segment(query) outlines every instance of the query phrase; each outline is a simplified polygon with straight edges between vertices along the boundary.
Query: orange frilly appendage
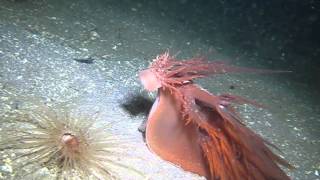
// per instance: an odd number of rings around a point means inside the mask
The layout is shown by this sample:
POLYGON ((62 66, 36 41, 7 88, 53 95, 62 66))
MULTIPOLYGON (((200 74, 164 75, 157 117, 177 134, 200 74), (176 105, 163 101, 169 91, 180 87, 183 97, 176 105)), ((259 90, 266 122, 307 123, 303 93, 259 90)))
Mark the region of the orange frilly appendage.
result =
POLYGON ((259 105, 255 102, 236 96, 226 94, 218 96, 210 93, 200 88, 192 82, 193 79, 204 77, 211 74, 233 72, 271 72, 267 70, 259 70, 230 66, 222 63, 206 62, 201 59, 196 59, 180 61, 176 60, 167 53, 157 57, 150 68, 144 71, 139 76, 148 90, 158 89, 158 96, 149 115, 146 127, 146 142, 151 151, 157 154, 162 158, 175 164, 190 172, 196 173, 209 179, 231 180, 238 179, 255 179, 260 180, 275 179, 279 180, 286 179, 291 179, 282 170, 279 166, 279 164, 292 169, 292 166, 269 149, 269 146, 274 146, 249 129, 241 122, 238 114, 231 104, 238 103, 238 104, 245 103, 259 105))

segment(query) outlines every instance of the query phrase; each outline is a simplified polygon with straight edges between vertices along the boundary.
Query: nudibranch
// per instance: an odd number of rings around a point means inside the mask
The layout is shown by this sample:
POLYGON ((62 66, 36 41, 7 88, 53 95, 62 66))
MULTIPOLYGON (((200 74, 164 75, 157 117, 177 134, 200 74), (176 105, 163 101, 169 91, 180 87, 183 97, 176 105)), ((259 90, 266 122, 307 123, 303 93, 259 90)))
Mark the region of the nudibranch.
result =
POLYGON ((221 62, 207 61, 203 58, 195 58, 188 60, 178 60, 171 56, 167 52, 156 57, 149 68, 140 72, 139 77, 146 90, 151 91, 158 91, 158 95, 149 114, 146 126, 146 142, 149 149, 162 158, 175 164, 188 171, 204 176, 208 179, 233 180, 236 179, 275 179, 279 180, 290 179, 285 172, 281 169, 279 165, 292 168, 290 164, 272 151, 269 147, 273 145, 251 130, 242 123, 239 114, 232 105, 245 103, 259 106, 259 104, 241 97, 228 94, 219 95, 215 95, 201 88, 193 82, 194 79, 201 78, 211 75, 217 74, 237 72, 247 72, 268 73, 273 71, 238 67, 229 65, 221 62))

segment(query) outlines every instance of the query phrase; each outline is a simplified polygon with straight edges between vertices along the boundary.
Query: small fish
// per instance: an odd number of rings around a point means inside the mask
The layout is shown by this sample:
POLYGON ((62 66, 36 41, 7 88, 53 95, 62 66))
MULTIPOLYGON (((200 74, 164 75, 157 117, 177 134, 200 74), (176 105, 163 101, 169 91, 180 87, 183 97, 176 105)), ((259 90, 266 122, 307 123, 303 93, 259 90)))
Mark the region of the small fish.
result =
POLYGON ((72 59, 80 63, 91 64, 93 64, 95 59, 91 57, 87 57, 89 58, 74 58, 72 59))

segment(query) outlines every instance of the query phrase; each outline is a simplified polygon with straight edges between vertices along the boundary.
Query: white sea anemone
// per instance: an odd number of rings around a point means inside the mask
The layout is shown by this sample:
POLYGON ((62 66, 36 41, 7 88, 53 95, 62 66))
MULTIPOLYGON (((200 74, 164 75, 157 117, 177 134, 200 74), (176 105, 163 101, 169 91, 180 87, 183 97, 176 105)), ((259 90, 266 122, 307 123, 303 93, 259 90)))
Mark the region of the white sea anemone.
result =
POLYGON ((121 160, 126 154, 126 143, 121 141, 114 135, 110 131, 111 125, 102 127, 97 125, 96 114, 90 117, 81 115, 73 115, 67 109, 50 107, 39 103, 28 109, 12 108, 6 112, 1 114, 0 149, 0 170, 3 169, 0 175, 6 179, 12 178, 17 179, 114 179, 118 179, 119 172, 123 170, 126 171, 126 175, 134 174, 138 176, 142 174, 121 160))

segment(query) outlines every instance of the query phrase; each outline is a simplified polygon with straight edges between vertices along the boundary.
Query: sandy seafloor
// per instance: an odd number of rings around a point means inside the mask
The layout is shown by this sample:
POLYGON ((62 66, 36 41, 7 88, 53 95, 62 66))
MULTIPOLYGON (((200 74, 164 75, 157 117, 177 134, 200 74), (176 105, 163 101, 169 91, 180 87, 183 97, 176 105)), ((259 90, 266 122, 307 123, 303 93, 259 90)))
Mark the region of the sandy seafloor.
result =
MULTIPOLYGON (((148 151, 137 128, 146 117, 142 114, 135 116, 129 114, 122 106, 128 97, 139 95, 154 97, 154 94, 149 94, 144 91, 137 78, 137 73, 146 67, 156 55, 168 49, 174 54, 180 52, 177 58, 189 58, 195 55, 205 55, 211 60, 227 61, 233 64, 251 67, 292 70, 293 73, 260 75, 252 74, 230 75, 221 75, 198 81, 205 88, 214 93, 226 92, 247 97, 267 106, 267 109, 259 109, 248 106, 239 107, 247 125, 280 148, 284 157, 297 168, 287 173, 294 179, 307 180, 320 179, 320 97, 317 85, 320 81, 314 75, 318 67, 309 61, 319 56, 319 49, 305 47, 298 52, 299 44, 294 47, 286 48, 286 33, 273 28, 269 17, 266 22, 271 24, 263 27, 256 23, 255 11, 263 18, 273 13, 254 3, 242 7, 244 14, 234 15, 233 11, 237 12, 239 7, 228 7, 224 1, 218 1, 207 6, 184 0, 172 3, 164 1, 122 1, 53 0, 0 0, 0 92, 9 87, 19 94, 33 96, 52 103, 59 102, 77 102, 79 107, 93 104, 103 111, 103 120, 116 122, 115 132, 131 138, 136 146, 132 150, 148 161, 137 160, 132 165, 139 169, 151 179, 201 179, 199 176, 186 172, 175 166, 162 160, 148 151), (73 59, 84 59, 92 56, 93 63, 79 63, 73 59), (248 16, 247 23, 241 24, 241 16, 248 16), (250 20, 248 12, 252 11, 253 15, 250 20)), ((0 178, 8 174, 6 164, 0 164, 0 178)), ((314 21, 314 17, 310 17, 309 21, 314 21)), ((281 14, 276 19, 281 20, 281 14)))

